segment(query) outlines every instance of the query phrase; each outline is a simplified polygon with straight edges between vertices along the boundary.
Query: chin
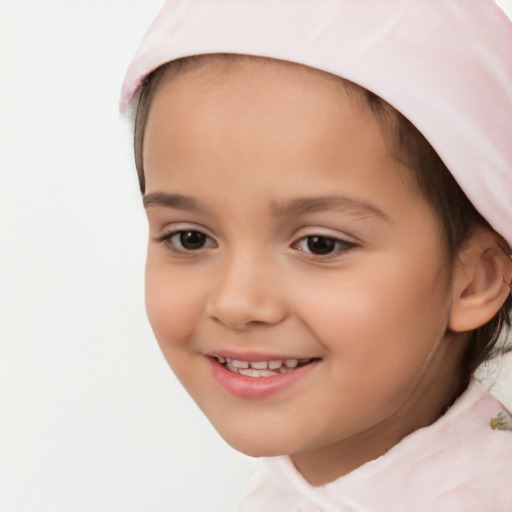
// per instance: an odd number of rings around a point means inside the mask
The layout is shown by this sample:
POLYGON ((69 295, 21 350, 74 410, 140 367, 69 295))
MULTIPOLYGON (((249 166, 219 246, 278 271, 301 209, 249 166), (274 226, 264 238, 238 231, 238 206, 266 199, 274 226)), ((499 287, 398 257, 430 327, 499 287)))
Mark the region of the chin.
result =
POLYGON ((220 429, 214 426, 221 436, 230 446, 239 452, 252 457, 269 457, 287 455, 297 451, 297 447, 291 445, 289 436, 285 433, 280 435, 271 435, 267 432, 234 432, 230 428, 228 433, 224 429, 220 429))

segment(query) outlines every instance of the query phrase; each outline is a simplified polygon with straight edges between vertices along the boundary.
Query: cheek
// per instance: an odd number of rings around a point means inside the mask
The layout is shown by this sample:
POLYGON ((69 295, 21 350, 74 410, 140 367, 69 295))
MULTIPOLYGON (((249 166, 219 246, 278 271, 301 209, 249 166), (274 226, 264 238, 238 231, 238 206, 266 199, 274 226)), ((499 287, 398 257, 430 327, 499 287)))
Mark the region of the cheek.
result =
POLYGON ((443 279, 432 266, 423 267, 405 262, 401 263, 399 258, 389 263, 380 257, 377 265, 369 264, 358 270, 332 276, 328 281, 302 279, 295 295, 304 298, 300 315, 327 349, 340 355, 340 361, 349 361, 352 366, 347 368, 347 374, 353 369, 366 367, 379 374, 388 374, 405 366, 421 366, 433 346, 443 335, 449 312, 448 296, 442 286, 443 279))
POLYGON ((149 255, 146 266, 145 294, 147 314, 156 338, 166 355, 168 350, 182 346, 188 341, 194 328, 197 324, 200 308, 200 293, 198 293, 197 285, 192 286, 186 272, 181 272, 157 261, 149 255))

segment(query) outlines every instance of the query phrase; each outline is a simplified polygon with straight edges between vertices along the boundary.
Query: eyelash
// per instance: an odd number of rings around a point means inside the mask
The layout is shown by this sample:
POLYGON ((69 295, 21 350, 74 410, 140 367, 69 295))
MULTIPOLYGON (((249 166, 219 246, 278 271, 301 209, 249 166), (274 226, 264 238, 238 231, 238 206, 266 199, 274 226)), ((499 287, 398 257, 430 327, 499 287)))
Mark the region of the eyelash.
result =
MULTIPOLYGON (((327 259, 342 252, 346 252, 357 247, 358 244, 332 236, 320 234, 313 234, 304 236, 292 244, 292 247, 301 252, 308 254, 310 258, 314 258, 327 259), (320 249, 320 253, 314 253, 311 246, 314 243, 324 244, 324 249, 320 249)), ((192 255, 210 247, 215 247, 216 243, 213 239, 201 231, 192 229, 187 230, 178 230, 163 234, 156 237, 155 241, 163 244, 168 248, 176 253, 187 255, 192 255), (184 247, 182 237, 187 234, 199 235, 199 241, 200 247, 193 249, 184 247)))
POLYGON ((357 244, 346 240, 331 236, 322 234, 311 234, 303 237, 293 244, 299 251, 306 253, 309 257, 313 257, 325 259, 335 256, 342 252, 346 252, 357 247, 357 244), (322 245, 323 244, 327 251, 319 254, 312 252, 311 244, 314 243, 314 239, 322 245), (300 246, 306 244, 308 250, 300 246))
POLYGON ((163 233, 155 238, 156 242, 161 243, 174 252, 186 255, 191 255, 204 249, 210 247, 215 246, 215 243, 211 237, 200 231, 195 229, 185 229, 183 230, 178 230, 167 233, 163 233), (200 248, 192 249, 184 247, 182 237, 186 234, 195 234, 200 236, 208 245, 204 246, 203 243, 200 248), (181 247, 180 247, 175 243, 173 241, 177 236, 181 247))

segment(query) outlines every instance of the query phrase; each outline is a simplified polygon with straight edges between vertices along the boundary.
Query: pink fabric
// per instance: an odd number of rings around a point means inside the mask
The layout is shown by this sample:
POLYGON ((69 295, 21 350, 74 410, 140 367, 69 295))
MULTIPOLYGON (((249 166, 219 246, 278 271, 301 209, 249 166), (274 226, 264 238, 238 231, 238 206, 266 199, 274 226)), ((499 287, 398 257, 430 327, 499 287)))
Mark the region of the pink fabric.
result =
POLYGON ((142 79, 152 70, 165 62, 189 55, 221 52, 257 55, 292 61, 330 72, 358 83, 385 99, 412 121, 431 143, 475 206, 494 228, 512 244, 512 25, 492 0, 436 0, 434 6, 432 0, 228 0, 168 0, 145 36, 128 70, 122 91, 121 111, 130 103, 142 79))
POLYGON ((383 456, 362 466, 349 474, 323 487, 311 487, 300 475, 287 457, 260 459, 256 472, 236 512, 488 512, 512 512, 512 431, 491 430, 490 422, 504 407, 475 380, 444 416, 431 426, 420 429, 409 435, 383 456))

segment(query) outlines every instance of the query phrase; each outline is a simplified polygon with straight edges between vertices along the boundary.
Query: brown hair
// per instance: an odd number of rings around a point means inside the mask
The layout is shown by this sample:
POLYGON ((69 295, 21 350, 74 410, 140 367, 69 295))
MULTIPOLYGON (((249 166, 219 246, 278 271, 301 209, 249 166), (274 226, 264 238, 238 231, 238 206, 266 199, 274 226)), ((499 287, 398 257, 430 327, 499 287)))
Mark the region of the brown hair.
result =
MULTIPOLYGON (((480 225, 492 229, 487 222, 478 212, 457 183, 439 156, 427 140, 409 120, 380 97, 358 85, 337 76, 290 62, 278 61, 282 64, 298 67, 323 76, 329 76, 350 94, 361 100, 376 118, 397 159, 413 170, 417 185, 438 216, 443 229, 448 254, 452 261, 456 258, 461 248, 470 238, 476 226, 480 225)), ((169 62, 158 68, 148 75, 142 83, 135 117, 134 146, 135 160, 141 193, 145 194, 145 180, 143 164, 143 151, 144 133, 152 100, 163 79, 191 69, 195 69, 205 64, 224 65, 228 66, 241 60, 260 59, 266 58, 229 54, 212 54, 188 57, 169 62)), ((512 298, 510 294, 496 315, 487 323, 471 332, 463 361, 462 385, 466 387, 470 377, 481 363, 491 358, 512 350, 507 344, 506 338, 510 331, 512 308, 512 298)), ((265 59, 271 62, 277 62, 271 59, 265 59)))

